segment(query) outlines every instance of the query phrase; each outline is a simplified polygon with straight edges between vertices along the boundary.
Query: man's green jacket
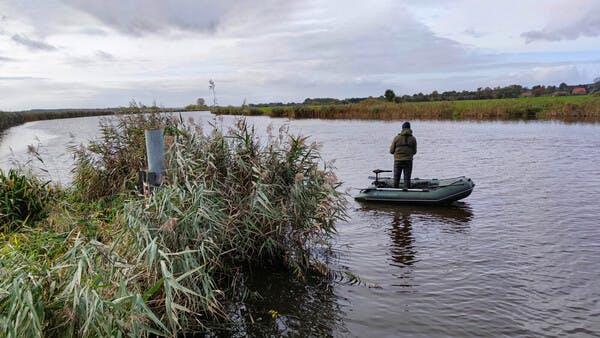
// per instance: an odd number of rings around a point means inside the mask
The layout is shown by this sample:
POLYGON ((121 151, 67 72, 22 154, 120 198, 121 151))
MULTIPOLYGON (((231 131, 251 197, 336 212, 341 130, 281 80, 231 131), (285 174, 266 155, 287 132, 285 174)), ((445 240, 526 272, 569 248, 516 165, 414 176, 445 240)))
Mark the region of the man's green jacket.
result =
POLYGON ((396 135, 391 144, 390 149, 390 153, 394 155, 394 160, 413 160, 413 156, 417 153, 417 143, 416 139, 412 134, 412 129, 403 129, 400 134, 396 135))

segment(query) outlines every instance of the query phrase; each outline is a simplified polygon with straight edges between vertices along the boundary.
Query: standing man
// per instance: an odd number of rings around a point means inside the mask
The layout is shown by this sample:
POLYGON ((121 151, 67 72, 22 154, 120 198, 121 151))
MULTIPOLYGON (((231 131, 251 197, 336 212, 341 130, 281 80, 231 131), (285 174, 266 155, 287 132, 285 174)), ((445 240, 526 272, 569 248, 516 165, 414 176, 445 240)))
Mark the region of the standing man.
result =
POLYGON ((404 171, 404 190, 409 189, 413 163, 413 157, 417 152, 417 143, 416 139, 412 134, 411 126, 409 122, 404 122, 402 126, 402 132, 395 136, 390 147, 390 153, 394 155, 394 188, 399 188, 399 183, 402 171, 404 171))

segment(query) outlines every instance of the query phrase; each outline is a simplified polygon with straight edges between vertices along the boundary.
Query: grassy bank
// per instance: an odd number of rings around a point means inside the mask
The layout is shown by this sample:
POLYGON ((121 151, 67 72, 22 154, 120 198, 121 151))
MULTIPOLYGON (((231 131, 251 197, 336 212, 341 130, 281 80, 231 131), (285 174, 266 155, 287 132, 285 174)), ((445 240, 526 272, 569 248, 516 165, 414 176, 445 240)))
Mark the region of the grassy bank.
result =
POLYGON ((593 122, 600 122, 600 97, 589 95, 583 96, 542 97, 507 99, 451 101, 421 102, 394 103, 376 99, 366 100, 355 104, 308 106, 303 105, 279 107, 221 107, 211 110, 217 114, 246 115, 266 115, 274 117, 302 118, 343 119, 376 119, 387 120, 422 119, 479 120, 549 120, 593 122))
POLYGON ((81 110, 75 109, 69 109, 65 110, 44 110, 32 111, 10 112, 4 112, 0 111, 0 132, 12 127, 25 123, 34 121, 77 117, 94 116, 111 115, 121 110, 117 109, 85 109, 81 110))
POLYGON ((3 225, 0 235, 0 330, 10 337, 57 336, 176 336, 186 332, 211 332, 214 325, 234 320, 253 323, 252 314, 238 312, 231 317, 232 305, 245 297, 244 276, 258 268, 271 267, 300 278, 311 272, 331 277, 326 261, 330 251, 329 240, 335 230, 334 221, 344 217, 344 198, 331 167, 321 159, 316 146, 306 138, 281 132, 260 143, 252 128, 241 119, 236 128, 226 132, 214 126, 205 131, 202 126, 166 115, 121 115, 117 121, 103 123, 101 140, 72 149, 76 159, 73 186, 64 190, 24 173, 1 173, 0 220, 3 225), (162 127, 165 131, 167 177, 164 185, 149 196, 140 195, 135 191, 137 172, 145 161, 143 137, 145 128, 162 127), (21 207, 14 213, 15 199, 21 207))

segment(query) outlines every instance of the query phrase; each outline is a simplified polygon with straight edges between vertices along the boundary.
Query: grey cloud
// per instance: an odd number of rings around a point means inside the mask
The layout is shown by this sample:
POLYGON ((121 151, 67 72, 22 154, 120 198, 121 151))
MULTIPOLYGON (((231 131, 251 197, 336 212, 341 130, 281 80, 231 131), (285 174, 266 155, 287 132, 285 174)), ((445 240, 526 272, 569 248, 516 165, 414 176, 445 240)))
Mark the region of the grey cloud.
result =
POLYGON ((39 77, 21 76, 19 77, 0 77, 0 81, 14 81, 33 80, 47 80, 47 78, 39 77))
POLYGON ((97 50, 92 54, 81 55, 77 56, 73 56, 65 58, 65 62, 66 62, 72 65, 83 66, 91 65, 99 62, 110 62, 118 60, 115 56, 107 52, 101 50, 97 50))
POLYGON ((582 36, 587 37, 595 37, 600 36, 600 3, 594 3, 591 8, 587 8, 583 14, 577 19, 572 22, 566 24, 562 24, 558 22, 552 22, 551 24, 540 30, 534 30, 522 33, 521 36, 529 43, 542 40, 549 41, 574 40, 582 36))
POLYGON ((2 100, 0 109, 9 110, 22 110, 42 108, 97 107, 103 107, 100 105, 89 105, 89 100, 97 94, 98 89, 93 82, 85 79, 76 82, 72 81, 60 81, 48 78, 34 77, 15 77, 11 78, 0 78, 0 92, 2 92, 4 97, 10 97, 10 100, 2 100))
POLYGON ((53 46, 42 41, 34 40, 27 37, 23 35, 17 34, 16 34, 12 36, 12 40, 17 43, 22 45, 30 49, 31 50, 37 50, 52 51, 57 49, 57 48, 53 46))
POLYGON ((135 0, 108 1, 86 0, 63 0, 64 3, 78 10, 88 13, 108 26, 127 34, 140 36, 149 33, 154 33, 171 29, 176 29, 192 31, 213 31, 225 13, 233 8, 234 0, 171 0, 157 1, 135 0))
POLYGON ((463 31, 463 33, 469 36, 476 38, 480 38, 486 35, 486 34, 478 30, 471 28, 463 31))
MULTIPOLYGON (((299 13, 295 16, 285 18, 283 25, 276 17, 264 16, 260 19, 266 24, 253 31, 277 32, 263 34, 245 35, 235 50, 244 50, 243 55, 235 55, 227 50, 222 51, 223 59, 242 72, 241 77, 247 79, 256 79, 256 84, 248 83, 245 87, 247 92, 254 88, 263 88, 258 91, 267 92, 264 88, 274 88, 283 101, 297 99, 297 95, 343 97, 376 95, 387 88, 396 88, 404 83, 414 89, 424 76, 439 79, 447 77, 449 73, 467 71, 475 69, 491 69, 498 60, 494 55, 483 55, 455 41, 436 36, 428 27, 418 21, 403 7, 393 2, 386 7, 374 11, 366 10, 367 3, 351 11, 348 18, 336 15, 336 4, 321 9, 316 16, 310 7, 306 13, 299 13)), ((259 99, 266 100, 264 93, 244 94, 255 102, 259 99)))
POLYGON ((226 103, 241 101, 240 97, 246 97, 253 102, 260 100, 275 100, 290 101, 309 96, 326 96, 343 97, 377 95, 387 87, 396 88, 404 83, 413 88, 422 78, 419 74, 424 73, 438 81, 449 73, 475 69, 491 69, 498 60, 493 56, 482 55, 455 41, 438 37, 426 26, 420 23, 404 7, 391 2, 382 8, 371 11, 372 6, 364 4, 342 16, 336 14, 343 2, 322 6, 300 1, 278 6, 239 10, 225 17, 216 36, 228 39, 235 39, 235 44, 224 46, 219 52, 219 65, 235 70, 234 74, 227 71, 205 76, 214 78, 222 89, 220 102, 226 103))
POLYGON ((114 55, 111 54, 101 50, 97 50, 95 55, 96 55, 97 58, 103 61, 114 61, 115 59, 114 55))
POLYGON ((393 6, 380 13, 370 22, 346 20, 335 21, 333 13, 327 14, 323 24, 319 23, 318 27, 328 27, 324 29, 315 29, 315 22, 298 22, 295 30, 284 36, 262 42, 250 38, 241 49, 253 51, 243 56, 253 58, 252 54, 260 55, 268 68, 272 60, 288 69, 300 69, 322 74, 345 76, 379 73, 383 74, 396 73, 407 73, 455 70, 480 61, 481 57, 470 52, 468 48, 452 40, 437 37, 424 25, 418 22, 403 7, 393 6), (269 48, 263 48, 269 42, 269 48))
POLYGON ((89 27, 88 28, 84 28, 80 30, 81 33, 85 35, 96 36, 106 36, 109 34, 104 30, 99 28, 89 27))

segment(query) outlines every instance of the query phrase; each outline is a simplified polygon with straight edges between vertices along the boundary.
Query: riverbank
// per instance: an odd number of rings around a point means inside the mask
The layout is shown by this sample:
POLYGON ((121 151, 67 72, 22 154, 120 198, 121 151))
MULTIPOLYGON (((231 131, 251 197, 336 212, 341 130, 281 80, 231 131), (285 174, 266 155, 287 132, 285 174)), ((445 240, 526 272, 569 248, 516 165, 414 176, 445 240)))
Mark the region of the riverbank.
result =
MULTIPOLYGON (((368 99, 357 103, 347 104, 315 105, 296 105, 269 107, 248 106, 240 107, 220 107, 190 106, 183 108, 161 108, 153 107, 150 111, 169 112, 206 109, 217 115, 263 116, 294 118, 388 120, 420 119, 425 120, 479 120, 483 121, 502 120, 555 120, 567 122, 600 122, 600 96, 582 95, 580 96, 534 97, 507 99, 472 100, 423 102, 406 102, 400 103, 390 102, 380 99, 368 99)), ((128 108, 117 108, 74 110, 49 110, 14 112, 0 112, 0 132, 12 127, 31 121, 90 116, 113 115, 119 113, 129 113, 139 111, 141 107, 133 106, 128 108)))
POLYGON ((108 108, 106 109, 75 109, 39 110, 10 112, 4 112, 0 111, 0 133, 5 130, 28 122, 57 119, 82 117, 91 116, 96 116, 111 115, 124 110, 122 109, 116 109, 108 108))
POLYGON ((243 120, 226 132, 214 126, 204 133, 202 126, 185 122, 168 114, 129 114, 101 124, 101 139, 71 149, 75 158, 74 180, 71 187, 63 188, 20 172, 0 173, 0 330, 12 336, 117 336, 121 334, 137 336, 176 336, 191 332, 228 333, 234 327, 239 330, 259 317, 272 316, 275 327, 277 314, 251 313, 238 308, 238 303, 256 292, 245 285, 245 277, 256 269, 271 268, 298 279, 315 274, 326 280, 332 277, 326 262, 336 221, 345 217, 344 196, 338 189, 340 184, 329 166, 324 166, 316 145, 301 137, 282 132, 264 144, 243 120), (144 129, 161 127, 165 130, 167 183, 150 196, 137 193, 137 172, 145 163, 144 129))
POLYGON ((378 99, 368 99, 355 104, 324 105, 310 106, 302 105, 275 107, 220 107, 210 110, 215 114, 238 115, 265 115, 273 117, 302 118, 337 119, 397 120, 411 119, 438 120, 557 120, 567 122, 600 122, 600 97, 589 95, 581 96, 547 97, 538 97, 507 99, 474 100, 394 103, 378 99))

